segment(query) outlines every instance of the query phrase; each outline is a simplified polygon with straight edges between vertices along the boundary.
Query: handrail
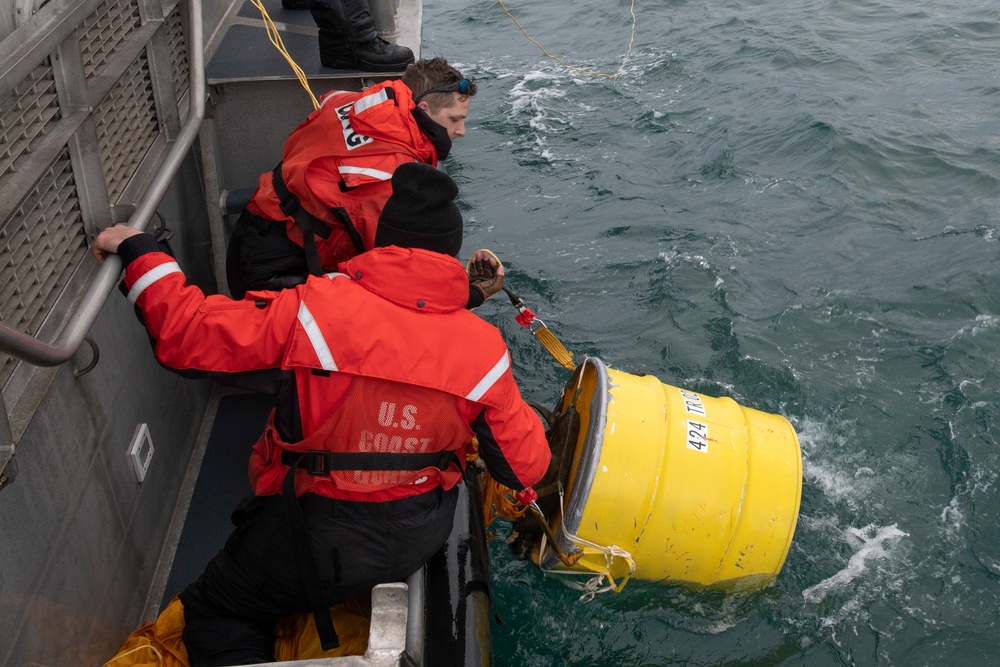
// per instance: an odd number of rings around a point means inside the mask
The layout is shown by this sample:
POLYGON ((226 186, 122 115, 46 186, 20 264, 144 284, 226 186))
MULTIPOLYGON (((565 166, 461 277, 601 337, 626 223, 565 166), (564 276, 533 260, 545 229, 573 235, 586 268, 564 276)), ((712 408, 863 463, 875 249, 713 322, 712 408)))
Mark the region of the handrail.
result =
MULTIPOLYGON (((0 323, 0 350, 34 365, 43 366, 56 366, 70 359, 80 347, 93 326, 105 302, 118 281, 123 267, 120 258, 115 254, 107 258, 55 343, 49 344, 0 323)), ((189 111, 187 120, 148 189, 127 222, 128 226, 141 230, 145 230, 200 130, 206 104, 202 13, 202 0, 188 0, 190 33, 188 47, 189 69, 189 111)))

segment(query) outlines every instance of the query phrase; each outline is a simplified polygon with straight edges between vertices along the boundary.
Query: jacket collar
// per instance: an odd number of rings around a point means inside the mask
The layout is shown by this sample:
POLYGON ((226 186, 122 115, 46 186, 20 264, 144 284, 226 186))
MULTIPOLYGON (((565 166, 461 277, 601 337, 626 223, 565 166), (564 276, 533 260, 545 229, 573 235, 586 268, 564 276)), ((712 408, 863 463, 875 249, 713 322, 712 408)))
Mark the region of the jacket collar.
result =
POLYGON ((452 257, 422 249, 388 246, 373 249, 340 264, 338 268, 368 291, 402 307, 423 312, 445 313, 464 309, 468 301, 469 293, 468 275, 459 261, 452 257))
POLYGON ((439 160, 444 160, 448 155, 452 146, 452 141, 446 129, 434 120, 422 109, 418 107, 414 107, 411 112, 418 126, 436 148, 439 160))
POLYGON ((432 120, 425 114, 425 122, 421 122, 411 110, 415 110, 410 89, 399 80, 390 80, 366 89, 361 95, 372 94, 384 89, 389 101, 369 106, 359 112, 353 106, 349 113, 350 125, 359 134, 401 146, 421 161, 434 165, 446 156, 451 146, 451 141, 444 127, 432 120), (437 127, 437 139, 433 129, 427 130, 429 126, 437 127))

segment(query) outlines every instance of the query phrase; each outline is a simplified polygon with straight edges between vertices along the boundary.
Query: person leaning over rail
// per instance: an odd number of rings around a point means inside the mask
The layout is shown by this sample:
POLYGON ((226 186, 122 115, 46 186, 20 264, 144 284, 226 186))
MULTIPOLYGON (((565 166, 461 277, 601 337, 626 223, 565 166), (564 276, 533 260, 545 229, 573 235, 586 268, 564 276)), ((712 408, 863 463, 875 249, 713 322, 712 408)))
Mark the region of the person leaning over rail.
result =
POLYGON ((278 616, 313 611, 325 649, 337 645, 329 607, 384 582, 401 580, 420 568, 444 543, 450 532, 468 446, 475 435, 482 459, 495 479, 513 489, 525 489, 541 480, 551 459, 541 420, 522 399, 510 368, 510 355, 498 330, 466 309, 468 276, 456 256, 462 241, 462 217, 453 200, 459 191, 448 175, 428 165, 407 162, 396 170, 371 250, 340 264, 340 273, 308 278, 303 284, 278 292, 252 292, 239 302, 220 295, 207 296, 187 281, 172 257, 159 251, 153 237, 126 226, 109 227, 97 235, 92 250, 100 262, 111 252, 123 257, 128 298, 140 309, 161 364, 194 374, 241 374, 276 368, 295 376, 291 387, 281 393, 250 458, 250 476, 255 494, 232 516, 237 528, 202 576, 179 595, 185 610, 184 640, 193 667, 273 661, 273 625, 278 616))
MULTIPOLYGON (((435 166, 449 154, 454 139, 463 136, 471 97, 477 93, 476 85, 440 57, 411 64, 400 80, 382 82, 359 92, 334 91, 322 97, 322 105, 292 132, 284 145, 282 162, 271 172, 261 175, 257 189, 238 220, 227 250, 227 279, 232 297, 241 299, 246 290, 287 288, 303 282, 307 274, 320 275, 335 268, 338 263, 373 247, 378 217, 391 192, 390 178, 399 165, 417 161, 435 166)), ((483 299, 470 289, 470 306, 480 305, 483 299)))

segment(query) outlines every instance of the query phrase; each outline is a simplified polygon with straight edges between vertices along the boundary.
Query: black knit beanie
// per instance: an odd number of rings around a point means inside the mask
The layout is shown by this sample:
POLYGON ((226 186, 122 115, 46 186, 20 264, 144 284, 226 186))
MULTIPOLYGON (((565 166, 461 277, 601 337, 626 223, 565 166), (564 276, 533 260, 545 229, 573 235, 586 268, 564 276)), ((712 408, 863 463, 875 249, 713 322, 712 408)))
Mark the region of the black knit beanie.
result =
POLYGON ((393 245, 406 248, 421 248, 456 257, 461 249, 463 226, 461 214, 454 200, 458 193, 457 185, 446 173, 427 164, 413 162, 400 165, 392 176, 392 194, 384 206, 376 231, 374 242, 375 247, 393 245))

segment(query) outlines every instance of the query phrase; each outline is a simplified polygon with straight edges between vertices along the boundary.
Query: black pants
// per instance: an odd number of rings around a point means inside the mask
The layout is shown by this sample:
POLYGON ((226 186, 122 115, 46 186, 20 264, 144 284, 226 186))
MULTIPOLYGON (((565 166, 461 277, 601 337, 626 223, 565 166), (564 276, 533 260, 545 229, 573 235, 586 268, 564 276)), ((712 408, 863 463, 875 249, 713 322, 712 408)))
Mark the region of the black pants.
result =
POLYGON ((280 290, 306 282, 308 271, 304 250, 287 236, 284 225, 253 214, 244 209, 237 221, 227 251, 226 272, 229 289, 234 299, 242 299, 248 290, 280 290))
MULTIPOLYGON (((305 583, 301 580, 281 496, 253 497, 232 515, 236 528, 225 546, 208 565, 203 575, 180 594, 185 616, 183 637, 192 667, 250 664, 274 661, 274 625, 277 617, 310 612, 305 583)), ((402 500, 383 503, 346 502, 308 494, 299 499, 316 563, 331 605, 371 589, 376 584, 402 580, 417 570, 444 545, 451 531, 459 486, 446 493, 438 490, 402 500)))

